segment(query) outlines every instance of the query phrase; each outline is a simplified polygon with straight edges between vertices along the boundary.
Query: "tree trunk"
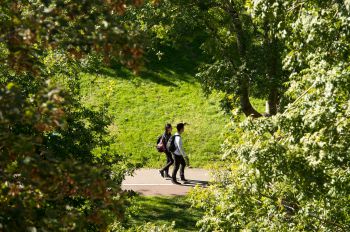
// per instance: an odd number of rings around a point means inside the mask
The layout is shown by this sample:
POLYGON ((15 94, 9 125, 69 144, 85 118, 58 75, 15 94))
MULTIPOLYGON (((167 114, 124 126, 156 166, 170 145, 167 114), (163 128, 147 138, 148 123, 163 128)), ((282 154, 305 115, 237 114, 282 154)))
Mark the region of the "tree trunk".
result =
MULTIPOLYGON (((233 28, 236 33, 237 41, 236 39, 237 47, 240 57, 241 65, 243 64, 242 59, 243 61, 246 59, 247 47, 246 45, 247 41, 243 28, 242 23, 239 17, 237 10, 230 4, 223 8, 231 17, 233 22, 233 28)), ((249 77, 243 74, 238 81, 239 87, 238 93, 240 98, 240 105, 243 112, 246 116, 251 116, 257 118, 262 116, 252 105, 250 101, 249 94, 249 77)))
POLYGON ((268 107, 268 109, 266 111, 267 114, 270 115, 276 115, 278 110, 279 96, 277 89, 272 87, 269 94, 267 103, 268 107))
POLYGON ((250 116, 254 118, 257 118, 262 116, 251 104, 249 97, 249 83, 247 82, 247 78, 242 78, 239 82, 239 89, 240 105, 243 112, 247 117, 250 116))
POLYGON ((266 46, 266 53, 267 57, 266 64, 266 69, 269 85, 268 102, 267 100, 268 105, 268 109, 266 111, 267 115, 276 115, 278 110, 279 96, 278 84, 280 80, 280 68, 281 66, 279 62, 279 58, 278 43, 276 39, 273 35, 269 35, 269 30, 270 30, 268 21, 266 21, 264 27, 265 33, 264 38, 264 42, 266 46))

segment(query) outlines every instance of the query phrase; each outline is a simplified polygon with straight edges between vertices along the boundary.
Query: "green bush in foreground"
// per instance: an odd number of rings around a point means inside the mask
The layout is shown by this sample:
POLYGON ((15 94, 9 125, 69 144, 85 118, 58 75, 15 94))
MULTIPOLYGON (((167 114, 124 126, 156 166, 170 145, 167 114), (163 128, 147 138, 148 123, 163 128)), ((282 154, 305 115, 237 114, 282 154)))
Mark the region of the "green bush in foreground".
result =
POLYGON ((127 165, 119 166, 120 157, 109 149, 109 142, 104 138, 109 120, 98 112, 90 110, 82 106, 79 96, 79 85, 75 75, 80 71, 79 60, 92 52, 97 52, 107 61, 113 56, 120 62, 136 70, 140 64, 142 49, 137 42, 140 34, 128 26, 121 16, 128 9, 141 5, 143 1, 82 1, 76 0, 24 1, 15 1, 3 0, 0 6, 0 185, 0 231, 104 231, 111 222, 122 219, 126 203, 125 193, 121 191, 120 183, 127 165))
POLYGON ((290 102, 284 112, 269 118, 252 119, 248 118, 242 123, 232 123, 232 134, 226 138, 225 157, 232 162, 225 170, 216 172, 215 184, 206 190, 197 190, 192 195, 193 204, 204 209, 206 213, 200 222, 202 231, 350 231, 350 225, 350 100, 349 33, 350 29, 348 21, 349 13, 349 4, 345 5, 337 1, 311 1, 307 3, 294 1, 275 1, 271 6, 269 1, 256 1, 254 6, 258 17, 265 17, 264 9, 272 10, 281 6, 286 7, 285 18, 281 25, 285 25, 285 33, 292 32, 285 37, 289 52, 284 62, 286 68, 292 72, 285 97, 290 102))
POLYGON ((97 114, 73 104, 68 95, 63 94, 59 90, 41 86, 38 91, 29 95, 23 94, 17 84, 10 83, 0 89, 0 147, 1 151, 0 162, 1 179, 0 192, 0 228, 5 231, 24 231, 29 229, 50 230, 74 230, 104 228, 117 218, 122 219, 124 209, 125 199, 119 185, 109 177, 111 173, 111 167, 105 160, 95 158, 91 150, 100 143, 94 134, 101 134, 104 130, 104 124, 97 120, 97 114), (66 146, 68 141, 73 144, 79 144, 74 151, 72 146, 66 146), (89 122, 90 126, 84 124, 89 122))

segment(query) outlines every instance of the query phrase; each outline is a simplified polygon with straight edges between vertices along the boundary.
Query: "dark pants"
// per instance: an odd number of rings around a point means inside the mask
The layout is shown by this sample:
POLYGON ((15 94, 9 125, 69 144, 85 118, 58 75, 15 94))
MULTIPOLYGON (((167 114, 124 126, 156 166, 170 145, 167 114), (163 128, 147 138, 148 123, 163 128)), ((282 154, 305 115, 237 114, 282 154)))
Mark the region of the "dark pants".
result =
POLYGON ((183 156, 179 155, 175 155, 174 153, 174 157, 175 163, 172 175, 172 178, 175 182, 176 180, 176 175, 179 169, 180 168, 180 176, 182 180, 184 177, 184 171, 186 164, 185 160, 184 160, 183 156), (181 169, 180 167, 181 166, 181 169))
POLYGON ((167 164, 161 169, 161 171, 165 171, 168 175, 169 169, 169 168, 174 162, 174 160, 171 153, 169 152, 165 152, 167 160, 167 164))

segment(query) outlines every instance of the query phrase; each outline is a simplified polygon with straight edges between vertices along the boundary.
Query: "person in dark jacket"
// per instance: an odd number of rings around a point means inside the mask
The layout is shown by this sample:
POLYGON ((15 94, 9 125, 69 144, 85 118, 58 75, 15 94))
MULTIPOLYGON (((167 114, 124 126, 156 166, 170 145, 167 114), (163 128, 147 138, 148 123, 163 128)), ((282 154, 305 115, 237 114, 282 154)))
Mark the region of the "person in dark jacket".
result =
POLYGON ((159 171, 162 177, 167 178, 171 178, 169 174, 169 168, 174 162, 174 160, 170 151, 167 150, 166 145, 171 136, 172 131, 172 127, 171 124, 166 124, 165 127, 165 131, 161 138, 166 149, 165 150, 166 157, 167 161, 166 165, 161 169, 159 171))

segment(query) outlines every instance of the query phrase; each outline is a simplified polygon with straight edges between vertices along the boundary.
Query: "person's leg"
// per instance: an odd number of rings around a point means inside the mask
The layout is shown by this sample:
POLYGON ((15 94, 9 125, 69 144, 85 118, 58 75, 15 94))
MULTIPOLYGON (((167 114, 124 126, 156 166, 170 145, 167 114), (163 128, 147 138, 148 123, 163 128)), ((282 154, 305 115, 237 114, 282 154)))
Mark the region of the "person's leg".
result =
POLYGON ((180 155, 181 160, 180 158, 180 166, 181 164, 180 172, 180 176, 181 180, 186 181, 184 173, 185 168, 186 164, 185 160, 182 155, 181 157, 180 155))
POLYGON ((169 177, 169 168, 174 162, 173 157, 172 159, 172 154, 170 152, 166 152, 167 162, 167 164, 161 169, 159 171, 162 177, 169 177))
POLYGON ((176 184, 178 183, 176 177, 177 172, 179 168, 181 160, 180 162, 180 160, 181 156, 175 155, 174 156, 174 160, 175 162, 173 171, 172 176, 172 182, 176 184))
POLYGON ((163 169, 165 173, 165 177, 170 177, 169 174, 169 168, 172 164, 173 166, 174 160, 171 153, 169 152, 166 153, 167 157, 167 163, 165 167, 163 169))

